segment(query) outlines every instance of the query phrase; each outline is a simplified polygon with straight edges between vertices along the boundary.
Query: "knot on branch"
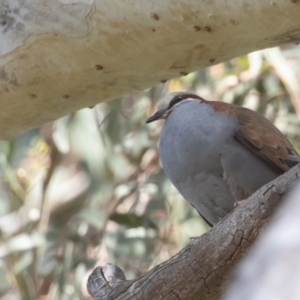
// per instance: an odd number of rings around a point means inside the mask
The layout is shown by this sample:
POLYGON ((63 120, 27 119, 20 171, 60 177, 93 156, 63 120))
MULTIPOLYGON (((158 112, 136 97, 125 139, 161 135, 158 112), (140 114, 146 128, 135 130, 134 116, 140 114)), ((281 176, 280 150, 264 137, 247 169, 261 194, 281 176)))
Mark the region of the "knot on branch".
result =
POLYGON ((120 268, 108 262, 104 267, 97 267, 88 278, 87 287, 89 294, 95 299, 105 299, 109 294, 114 287, 119 283, 126 280, 124 273, 120 268))

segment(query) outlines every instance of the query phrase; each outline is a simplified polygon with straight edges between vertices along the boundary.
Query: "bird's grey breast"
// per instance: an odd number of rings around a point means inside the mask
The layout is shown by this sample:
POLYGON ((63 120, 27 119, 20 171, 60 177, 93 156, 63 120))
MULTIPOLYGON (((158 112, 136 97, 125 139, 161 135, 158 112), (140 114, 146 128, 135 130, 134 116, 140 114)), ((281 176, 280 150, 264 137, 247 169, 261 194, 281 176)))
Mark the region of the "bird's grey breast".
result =
POLYGON ((220 160, 220 148, 225 143, 232 139, 236 125, 236 121, 222 113, 217 112, 208 104, 201 102, 195 101, 183 104, 175 108, 168 117, 163 127, 160 140, 159 149, 161 161, 165 171, 168 177, 183 196, 187 200, 209 221, 214 224, 225 215, 233 208, 233 201, 227 185, 223 179, 223 171, 220 160))

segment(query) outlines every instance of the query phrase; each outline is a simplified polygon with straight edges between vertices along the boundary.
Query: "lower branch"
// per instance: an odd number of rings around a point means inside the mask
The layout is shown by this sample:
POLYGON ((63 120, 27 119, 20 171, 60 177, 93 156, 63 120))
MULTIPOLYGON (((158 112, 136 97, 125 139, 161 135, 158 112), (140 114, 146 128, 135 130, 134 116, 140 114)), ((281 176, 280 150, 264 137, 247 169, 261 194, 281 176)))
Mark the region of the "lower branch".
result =
POLYGON ((194 240, 185 248, 169 260, 155 267, 140 277, 130 281, 126 280, 121 270, 113 265, 96 268, 90 276, 87 284, 90 294, 97 300, 106 300, 110 299, 117 300, 129 300, 136 299, 151 300, 156 299, 213 300, 218 299, 221 294, 230 281, 232 277, 230 272, 241 257, 245 253, 267 223, 270 216, 281 201, 285 193, 297 184, 300 173, 300 164, 288 172, 263 187, 255 193, 242 205, 238 207, 208 232, 200 237, 194 240))

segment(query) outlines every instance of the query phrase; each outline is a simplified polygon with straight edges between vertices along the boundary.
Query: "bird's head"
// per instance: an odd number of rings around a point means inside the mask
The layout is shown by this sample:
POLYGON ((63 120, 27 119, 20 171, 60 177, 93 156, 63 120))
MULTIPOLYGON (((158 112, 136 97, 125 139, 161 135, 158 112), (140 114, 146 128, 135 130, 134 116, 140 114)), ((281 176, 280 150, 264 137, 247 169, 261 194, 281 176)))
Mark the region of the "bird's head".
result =
POLYGON ((170 93, 165 96, 160 102, 158 108, 158 109, 155 114, 150 117, 146 120, 146 123, 150 123, 160 119, 167 119, 168 115, 177 107, 186 103, 194 101, 204 101, 202 98, 197 95, 191 93, 185 92, 173 92, 175 93, 170 93))

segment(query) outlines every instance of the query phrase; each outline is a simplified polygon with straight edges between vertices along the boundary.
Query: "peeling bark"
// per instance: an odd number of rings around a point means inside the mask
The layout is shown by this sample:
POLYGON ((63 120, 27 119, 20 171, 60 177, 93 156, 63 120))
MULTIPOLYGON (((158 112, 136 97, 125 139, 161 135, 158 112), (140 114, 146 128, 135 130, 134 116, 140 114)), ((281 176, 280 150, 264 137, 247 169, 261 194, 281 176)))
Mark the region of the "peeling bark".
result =
POLYGON ((119 299, 126 300, 148 300, 158 299, 171 300, 175 299, 194 300, 217 300, 232 279, 232 271, 237 263, 268 222, 269 218, 286 193, 299 182, 300 170, 300 164, 288 172, 263 187, 255 193, 243 204, 237 208, 214 227, 209 232, 194 240, 184 249, 167 261, 157 266, 140 277, 129 281, 120 275, 121 270, 110 264, 105 267, 97 267, 88 279, 88 289, 95 300, 115 300, 119 299))
POLYGON ((25 130, 42 124, 84 107, 88 107, 105 100, 114 98, 132 91, 144 89, 171 78, 177 77, 207 66, 256 50, 291 42, 296 43, 300 42, 300 2, 292 0, 263 0, 259 1, 239 0, 226 1, 170 0, 163 1, 129 0, 50 0, 46 1, 34 0, 0 0, 0 139, 9 138, 25 130))

